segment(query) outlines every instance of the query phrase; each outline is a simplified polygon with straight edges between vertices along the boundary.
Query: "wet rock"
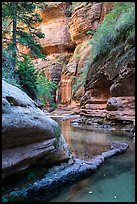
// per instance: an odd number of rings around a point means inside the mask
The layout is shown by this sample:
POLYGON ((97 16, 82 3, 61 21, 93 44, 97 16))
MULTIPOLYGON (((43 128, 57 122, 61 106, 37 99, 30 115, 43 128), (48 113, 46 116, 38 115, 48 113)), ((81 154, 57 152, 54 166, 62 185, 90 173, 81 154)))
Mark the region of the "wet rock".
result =
POLYGON ((119 149, 120 151, 128 148, 128 143, 125 142, 115 141, 113 143, 112 141, 111 148, 112 149, 119 149))

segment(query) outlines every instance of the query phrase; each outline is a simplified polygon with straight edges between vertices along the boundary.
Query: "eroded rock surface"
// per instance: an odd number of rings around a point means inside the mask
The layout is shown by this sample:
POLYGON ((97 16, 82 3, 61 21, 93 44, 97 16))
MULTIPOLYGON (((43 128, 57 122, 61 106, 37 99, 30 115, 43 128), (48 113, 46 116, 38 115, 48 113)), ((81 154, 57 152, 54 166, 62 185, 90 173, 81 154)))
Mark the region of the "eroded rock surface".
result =
POLYGON ((99 22, 101 13, 101 8, 102 4, 100 1, 99 3, 95 2, 82 2, 77 6, 76 6, 71 17, 69 22, 69 26, 70 30, 71 38, 77 44, 81 43, 85 40, 83 39, 89 38, 86 33, 87 31, 93 29, 91 30, 96 30, 97 27, 99 22))
POLYGON ((41 39, 40 38, 40 43, 43 48, 43 52, 47 54, 56 53, 62 52, 74 45, 72 41, 71 40, 70 35, 68 31, 68 19, 66 15, 67 6, 67 2, 55 2, 55 4, 50 4, 50 2, 48 2, 48 6, 43 9, 40 14, 43 19, 42 23, 39 25, 39 29, 45 34, 45 38, 41 39))

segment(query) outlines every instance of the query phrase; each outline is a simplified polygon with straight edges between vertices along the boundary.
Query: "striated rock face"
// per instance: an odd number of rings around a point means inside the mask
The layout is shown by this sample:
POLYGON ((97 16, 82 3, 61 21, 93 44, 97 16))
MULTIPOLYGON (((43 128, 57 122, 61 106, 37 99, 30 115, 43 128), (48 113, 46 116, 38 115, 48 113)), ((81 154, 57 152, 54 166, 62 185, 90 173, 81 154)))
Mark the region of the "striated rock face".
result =
POLYGON ((90 65, 91 51, 91 46, 89 42, 94 34, 88 34, 88 31, 95 31, 99 23, 102 23, 106 15, 113 8, 114 2, 74 2, 70 3, 64 2, 51 2, 41 13, 44 20, 39 27, 45 34, 45 38, 40 41, 43 48, 43 52, 47 55, 46 61, 41 61, 36 64, 37 68, 41 70, 45 70, 47 76, 58 83, 58 88, 52 92, 57 95, 53 99, 59 104, 81 105, 81 115, 84 116, 111 118, 120 120, 127 118, 132 124, 134 120, 134 112, 135 78, 135 69, 134 62, 135 60, 134 39, 126 39, 125 42, 118 44, 106 57, 98 57, 98 60, 90 67, 92 67, 86 79, 85 88, 83 85, 86 75, 85 71, 88 61, 90 65), (119 114, 122 109, 121 116, 119 114), (68 16, 68 9, 70 13, 68 16), (43 67, 49 67, 47 69, 43 67))
POLYGON ((88 2, 84 2, 82 3, 74 9, 73 13, 70 19, 69 24, 70 32, 72 41, 73 41, 77 44, 81 43, 85 40, 83 39, 87 39, 87 34, 85 33, 89 30, 95 30, 97 27, 99 22, 101 11, 102 2, 98 3, 88 2))
POLYGON ((48 165, 51 163, 52 164, 57 161, 66 160, 70 158, 69 148, 65 140, 61 135, 60 130, 58 124, 38 108, 32 99, 28 97, 29 96, 16 87, 12 86, 4 81, 2 81, 2 170, 3 178, 11 174, 25 169, 33 164, 41 165, 41 162, 48 165))
POLYGON ((114 2, 79 2, 79 5, 75 7, 72 13, 72 15, 69 21, 69 28, 72 41, 73 41, 77 44, 81 43, 85 40, 89 39, 89 36, 87 35, 87 31, 91 30, 95 31, 98 26, 99 23, 102 23, 107 13, 112 9, 114 2))
POLYGON ((110 118, 113 119, 125 120, 134 121, 135 117, 135 97, 133 96, 129 96, 124 97, 113 97, 109 99, 108 98, 106 109, 109 112, 107 113, 110 118))
POLYGON ((69 62, 66 67, 67 72, 70 73, 73 77, 71 78, 72 90, 72 94, 71 92, 72 98, 73 100, 78 103, 83 95, 84 95, 84 88, 83 84, 84 78, 83 71, 85 68, 87 60, 90 55, 90 45, 88 45, 89 40, 86 40, 82 43, 78 44, 74 52, 74 54, 70 61, 69 62))
MULTIPOLYGON (((116 124, 120 123, 120 127, 127 129, 134 130, 135 112, 135 41, 134 36, 127 36, 123 34, 123 38, 118 37, 113 47, 109 53, 105 55, 101 54, 96 57, 92 63, 90 61, 90 57, 93 57, 89 47, 89 56, 87 51, 86 56, 84 50, 80 53, 83 57, 85 54, 85 63, 82 64, 81 69, 79 64, 81 57, 78 60, 78 65, 73 72, 75 75, 75 82, 73 88, 77 88, 73 97, 75 100, 78 92, 80 103, 81 109, 80 114, 82 118, 79 122, 81 123, 82 121, 87 124, 93 125, 93 123, 96 123, 95 126, 106 125, 110 124, 113 128, 116 124), (82 87, 83 70, 86 71, 86 61, 90 68, 87 74, 85 83, 84 87, 84 91, 79 94, 79 91, 82 87)), ((88 37, 83 37, 86 35, 81 33, 77 34, 77 30, 81 30, 79 28, 85 29, 84 33, 89 30, 94 30, 94 26, 88 27, 88 16, 84 26, 81 21, 84 21, 84 16, 88 10, 85 8, 92 10, 94 14, 91 22, 94 22, 94 20, 98 19, 98 22, 102 23, 107 13, 113 8, 114 2, 103 2, 101 3, 84 3, 84 6, 80 5, 75 9, 70 20, 74 21, 70 26, 71 34, 72 39, 76 41, 77 46, 81 46, 85 41, 85 39, 89 42, 88 37), (87 11, 82 16, 82 12, 85 9, 87 11), (76 21, 78 17, 79 21, 76 21), (79 22, 79 24, 75 23, 79 22)))
POLYGON ((98 117, 107 119, 111 119, 123 121, 128 121, 132 123, 134 122, 135 118, 135 98, 134 96, 130 97, 126 96, 128 97, 117 97, 109 98, 108 101, 96 100, 93 101, 89 100, 87 102, 81 109, 81 110, 80 114, 83 116, 98 117))

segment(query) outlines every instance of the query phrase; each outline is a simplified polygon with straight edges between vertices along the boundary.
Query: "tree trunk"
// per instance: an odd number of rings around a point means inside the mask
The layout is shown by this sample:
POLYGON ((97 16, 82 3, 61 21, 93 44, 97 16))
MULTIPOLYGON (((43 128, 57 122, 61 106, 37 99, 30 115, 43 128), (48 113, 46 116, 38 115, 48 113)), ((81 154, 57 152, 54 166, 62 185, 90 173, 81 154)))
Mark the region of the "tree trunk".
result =
POLYGON ((16 18, 17 12, 17 2, 13 2, 13 66, 15 71, 16 61, 16 49, 17 51, 16 42, 16 30, 17 16, 16 18))

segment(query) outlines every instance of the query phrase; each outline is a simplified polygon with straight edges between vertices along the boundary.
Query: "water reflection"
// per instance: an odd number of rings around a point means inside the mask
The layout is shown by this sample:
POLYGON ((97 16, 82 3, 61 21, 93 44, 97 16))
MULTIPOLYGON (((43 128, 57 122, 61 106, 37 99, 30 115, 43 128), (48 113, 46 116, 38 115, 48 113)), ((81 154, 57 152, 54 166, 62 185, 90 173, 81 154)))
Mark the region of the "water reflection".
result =
POLYGON ((69 192, 70 193, 66 195, 65 201, 67 202, 71 202, 72 198, 74 200, 79 197, 77 196, 81 193, 81 189, 85 189, 88 183, 88 179, 86 179, 78 182, 79 184, 80 185, 75 184, 70 188, 69 192))
POLYGON ((93 156, 101 153, 108 150, 108 144, 107 137, 106 133, 100 133, 92 131, 81 130, 74 127, 70 125, 70 120, 65 120, 60 123, 60 125, 62 132, 72 151, 75 156, 82 159, 87 159, 92 157, 93 156))
POLYGON ((113 141, 127 141, 129 145, 129 148, 126 153, 113 157, 105 161, 104 163, 97 172, 86 179, 84 179, 69 187, 63 188, 60 194, 51 201, 52 202, 112 202, 135 202, 135 144, 134 140, 128 133, 119 131, 111 132, 99 132, 83 130, 78 129, 71 126, 69 120, 60 122, 61 129, 63 134, 70 146, 73 152, 77 157, 82 158, 87 158, 86 154, 89 156, 94 156, 91 154, 95 153, 101 146, 101 150, 106 147, 107 144, 113 141))

